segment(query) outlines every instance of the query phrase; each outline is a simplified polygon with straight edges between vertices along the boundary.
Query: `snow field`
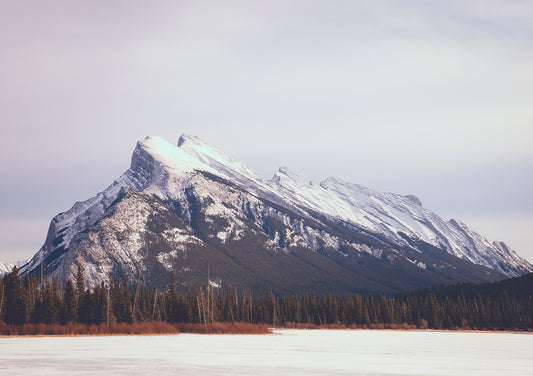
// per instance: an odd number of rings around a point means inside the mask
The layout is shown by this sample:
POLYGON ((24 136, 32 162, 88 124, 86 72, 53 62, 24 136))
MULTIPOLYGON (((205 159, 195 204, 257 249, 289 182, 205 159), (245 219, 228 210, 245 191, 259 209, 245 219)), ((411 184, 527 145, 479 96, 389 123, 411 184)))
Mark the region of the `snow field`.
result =
POLYGON ((510 376, 531 375, 532 363, 533 335, 508 333, 481 333, 413 331, 285 330, 276 330, 274 335, 202 335, 188 334, 157 336, 38 337, 0 337, 0 362, 3 374, 18 375, 90 375, 94 374, 133 375, 157 374, 162 375, 360 375, 422 375, 426 376, 457 375, 510 376))

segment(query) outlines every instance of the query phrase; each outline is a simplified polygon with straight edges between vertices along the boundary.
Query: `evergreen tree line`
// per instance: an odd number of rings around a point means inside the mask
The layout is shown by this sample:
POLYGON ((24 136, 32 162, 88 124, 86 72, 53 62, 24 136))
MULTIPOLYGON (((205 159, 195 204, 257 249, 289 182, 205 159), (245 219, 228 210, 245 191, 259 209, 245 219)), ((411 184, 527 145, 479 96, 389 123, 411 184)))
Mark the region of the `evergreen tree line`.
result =
POLYGON ((415 326, 420 328, 449 329, 527 330, 533 328, 533 296, 517 296, 504 292, 496 296, 476 294, 469 291, 466 295, 459 285, 445 295, 435 290, 426 290, 396 297, 377 296, 365 297, 358 296, 338 297, 329 294, 320 298, 313 292, 287 296, 276 296, 270 292, 254 298, 249 290, 240 292, 227 288, 222 291, 207 284, 195 292, 178 293, 173 273, 171 273, 171 285, 165 290, 149 289, 140 283, 132 289, 128 283, 111 280, 95 287, 92 291, 85 288, 83 271, 79 268, 75 281, 68 281, 63 289, 55 278, 38 280, 34 275, 20 279, 15 267, 12 272, 0 280, 0 320, 7 324, 22 325, 26 323, 62 324, 82 323, 87 325, 144 322, 196 323, 211 324, 217 322, 243 322, 284 326, 295 324, 326 325, 343 325, 353 327, 378 327, 383 324, 389 327, 415 326))

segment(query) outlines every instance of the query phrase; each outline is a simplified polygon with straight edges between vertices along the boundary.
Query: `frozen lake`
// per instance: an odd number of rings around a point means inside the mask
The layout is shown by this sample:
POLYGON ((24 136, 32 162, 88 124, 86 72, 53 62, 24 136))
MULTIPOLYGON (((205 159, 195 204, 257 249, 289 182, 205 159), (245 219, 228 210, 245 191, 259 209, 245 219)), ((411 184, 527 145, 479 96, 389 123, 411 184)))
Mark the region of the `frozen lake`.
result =
POLYGON ((187 334, 160 336, 59 337, 0 337, 0 370, 3 375, 92 375, 96 374, 133 375, 290 375, 488 375, 533 375, 533 334, 392 331, 278 330, 276 335, 201 335, 187 334))

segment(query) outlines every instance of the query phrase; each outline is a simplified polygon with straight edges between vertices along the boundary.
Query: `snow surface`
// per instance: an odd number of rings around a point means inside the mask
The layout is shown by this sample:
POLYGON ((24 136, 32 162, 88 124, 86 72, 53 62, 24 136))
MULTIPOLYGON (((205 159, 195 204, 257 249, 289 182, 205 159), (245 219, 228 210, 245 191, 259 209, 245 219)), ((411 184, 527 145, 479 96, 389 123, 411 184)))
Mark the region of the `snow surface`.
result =
POLYGON ((163 375, 372 375, 474 376, 509 376, 530 375, 533 368, 533 334, 393 331, 305 330, 276 330, 277 335, 200 335, 188 334, 157 336, 39 337, 0 338, 0 361, 3 375, 83 375, 106 374, 135 376, 152 374, 163 375))

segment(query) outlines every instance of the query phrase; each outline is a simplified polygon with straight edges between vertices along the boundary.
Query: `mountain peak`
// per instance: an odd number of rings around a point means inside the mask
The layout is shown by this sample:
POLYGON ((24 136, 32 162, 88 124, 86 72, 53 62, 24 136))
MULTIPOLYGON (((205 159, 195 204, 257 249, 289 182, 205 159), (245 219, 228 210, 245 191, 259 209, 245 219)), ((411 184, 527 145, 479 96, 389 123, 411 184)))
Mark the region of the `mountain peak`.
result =
POLYGON ((330 190, 335 190, 337 191, 342 190, 346 190, 354 192, 364 193, 368 195, 374 195, 377 193, 371 189, 358 184, 350 183, 344 181, 338 178, 334 177, 328 177, 323 181, 319 184, 325 189, 330 190))
POLYGON ((139 168, 152 170, 155 166, 155 162, 168 170, 173 171, 178 173, 189 172, 195 169, 204 170, 211 170, 205 165, 192 156, 188 154, 179 148, 159 137, 153 136, 148 136, 142 141, 138 142, 132 157, 132 162, 131 169, 135 170, 139 168))
POLYGON ((178 143, 178 148, 202 162, 208 164, 215 162, 220 164, 229 165, 236 163, 234 159, 227 154, 216 148, 211 146, 204 142, 198 137, 185 134, 180 136, 178 143))
POLYGON ((292 171, 287 167, 283 166, 282 166, 278 168, 278 173, 291 177, 291 178, 301 180, 301 179, 297 174, 292 171))
POLYGON ((422 206, 422 203, 418 197, 414 195, 411 194, 409 195, 404 196, 413 203, 419 206, 422 206))
POLYGON ((300 178, 297 174, 293 172, 288 168, 282 165, 274 175, 272 179, 273 182, 278 185, 285 185, 288 183, 292 183, 292 184, 296 183, 297 185, 302 186, 308 184, 300 178))
POLYGON ((198 145, 203 145, 204 143, 202 140, 195 136, 186 134, 182 134, 179 138, 178 142, 177 147, 181 147, 183 144, 188 143, 192 143, 198 145))
POLYGON ((256 173, 243 163, 237 161, 227 154, 218 149, 207 144, 197 137, 184 134, 179 139, 178 144, 178 148, 193 158, 206 165, 226 177, 234 179, 241 183, 245 184, 251 181, 260 181, 261 179, 256 173))

